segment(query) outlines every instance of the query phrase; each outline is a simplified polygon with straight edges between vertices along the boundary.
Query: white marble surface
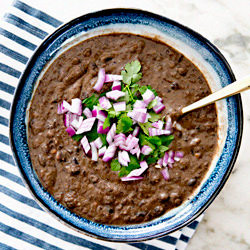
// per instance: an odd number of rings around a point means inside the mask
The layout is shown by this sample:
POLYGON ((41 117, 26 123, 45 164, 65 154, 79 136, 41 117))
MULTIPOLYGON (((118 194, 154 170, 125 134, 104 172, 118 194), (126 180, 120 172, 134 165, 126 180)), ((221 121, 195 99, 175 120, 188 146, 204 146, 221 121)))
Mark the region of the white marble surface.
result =
MULTIPOLYGON (((124 7, 128 7, 144 9, 166 16, 179 22, 197 31, 214 43, 222 52, 229 62, 237 78, 241 78, 250 73, 250 24, 249 20, 250 0, 208 0, 204 1, 192 0, 153 0, 101 0, 89 1, 73 0, 67 1, 53 0, 27 0, 30 5, 41 9, 62 21, 67 21, 77 16, 96 10, 105 8, 124 7)), ((233 172, 223 190, 213 203, 207 210, 204 218, 195 235, 188 246, 188 250, 195 250, 199 249, 206 250, 219 250, 224 249, 229 250, 246 249, 250 249, 250 183, 249 179, 250 173, 249 167, 250 163, 250 155, 249 151, 250 143, 250 91, 242 93, 242 98, 244 110, 244 132, 240 152, 233 172)), ((11 0, 0 0, 0 16, 5 12, 5 8, 11 0)))

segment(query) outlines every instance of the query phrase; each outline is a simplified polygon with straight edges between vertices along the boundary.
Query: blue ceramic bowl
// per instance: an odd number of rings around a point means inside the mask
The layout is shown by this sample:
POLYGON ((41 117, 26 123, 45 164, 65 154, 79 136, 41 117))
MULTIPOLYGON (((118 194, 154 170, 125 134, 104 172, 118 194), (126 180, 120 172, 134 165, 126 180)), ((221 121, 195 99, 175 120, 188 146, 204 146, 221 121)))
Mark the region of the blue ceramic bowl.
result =
POLYGON ((181 206, 152 221, 138 225, 122 226, 113 226, 98 224, 78 216, 59 204, 41 185, 32 167, 27 140, 26 113, 37 79, 48 62, 57 56, 62 49, 72 45, 75 40, 82 40, 100 34, 116 32, 128 32, 157 38, 169 44, 181 52, 198 66, 207 79, 213 91, 231 83, 235 78, 229 65, 218 49, 202 36, 186 27, 169 19, 145 11, 128 9, 114 9, 100 11, 82 16, 62 26, 46 39, 36 51, 30 60, 21 78, 15 94, 11 112, 10 127, 10 138, 14 157, 26 184, 40 205, 61 221, 83 233, 105 240, 125 242, 146 240, 166 235, 190 223, 205 210, 219 193, 233 168, 239 149, 242 133, 243 115, 240 94, 218 103, 217 107, 219 120, 219 146, 211 167, 203 182, 193 195, 181 206))

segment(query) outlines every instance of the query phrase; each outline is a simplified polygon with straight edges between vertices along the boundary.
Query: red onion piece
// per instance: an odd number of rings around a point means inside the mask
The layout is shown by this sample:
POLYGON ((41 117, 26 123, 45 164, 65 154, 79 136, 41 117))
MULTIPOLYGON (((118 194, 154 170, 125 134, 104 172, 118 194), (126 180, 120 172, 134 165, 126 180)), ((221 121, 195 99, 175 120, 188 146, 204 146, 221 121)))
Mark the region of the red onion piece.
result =
POLYGON ((134 176, 132 177, 121 177, 121 180, 124 181, 129 181, 140 180, 144 178, 140 176, 134 176))
POLYGON ((147 109, 145 108, 134 108, 133 111, 136 112, 147 113, 147 109))
POLYGON ((105 79, 105 69, 101 68, 102 69, 99 69, 97 82, 96 83, 94 87, 92 88, 98 92, 103 88, 103 86, 105 79))
POLYGON ((128 152, 126 151, 122 151, 122 157, 128 162, 130 162, 130 158, 128 152))
POLYGON ((107 136, 106 139, 109 144, 111 144, 113 141, 113 139, 116 134, 116 124, 114 123, 111 127, 108 133, 107 132, 107 136))
POLYGON ((115 135, 114 138, 114 143, 116 146, 125 145, 126 136, 122 133, 115 135))
POLYGON ((117 90, 121 91, 121 82, 119 81, 114 81, 112 86, 112 90, 117 90))
POLYGON ((166 130, 172 130, 172 120, 170 116, 168 116, 166 120, 165 129, 166 130))
POLYGON ((71 107, 71 105, 66 101, 64 99, 61 105, 61 106, 64 111, 67 110, 65 111, 70 111, 71 107))
POLYGON ((113 90, 111 91, 106 93, 106 97, 113 100, 117 100, 121 97, 125 96, 125 92, 124 92, 117 90, 113 90))
POLYGON ((148 155, 153 151, 152 148, 147 145, 144 145, 141 150, 141 153, 145 155, 148 155))
POLYGON ((147 89, 145 93, 142 95, 143 99, 143 101, 148 105, 153 99, 154 101, 155 96, 153 92, 151 90, 147 89))
POLYGON ((174 159, 175 154, 171 149, 168 153, 169 155, 168 159, 168 163, 173 164, 175 162, 174 159))
POLYGON ((89 108, 85 108, 83 111, 83 113, 87 118, 91 118, 93 115, 92 116, 92 112, 89 108))
POLYGON ((99 149, 100 148, 102 147, 103 143, 100 137, 98 137, 94 142, 95 147, 99 149))
POLYGON ((72 126, 69 126, 66 130, 66 131, 72 138, 73 134, 74 136, 76 132, 72 126))
POLYGON ((111 144, 107 149, 103 157, 103 161, 106 162, 110 161, 114 156, 116 151, 116 146, 113 144, 111 144))
POLYGON ((120 152, 119 150, 118 155, 118 159, 119 163, 123 166, 128 166, 128 160, 127 162, 125 158, 124 160, 124 157, 121 150, 120 152))
POLYGON ((141 176, 144 171, 148 168, 148 165, 146 161, 141 161, 140 164, 140 168, 138 169, 133 170, 126 176, 128 177, 132 177, 141 176))
POLYGON ((83 119, 83 117, 82 116, 78 116, 71 122, 71 126, 72 126, 77 130, 78 130, 82 123, 83 119))
POLYGON ((136 154, 137 158, 138 159, 139 159, 141 151, 140 148, 139 149, 136 154))
POLYGON ((63 114, 67 112, 69 110, 67 109, 63 106, 63 103, 62 103, 58 104, 57 114, 58 113, 59 114, 63 114))
POLYGON ((90 146, 88 140, 86 136, 84 136, 81 140, 81 144, 86 154, 88 154, 89 150, 90 150, 90 146))
POLYGON ((169 135, 173 132, 172 131, 159 129, 155 128, 149 128, 148 131, 149 131, 149 135, 152 136, 165 135, 169 135))
POLYGON ((161 166, 163 165, 163 158, 159 158, 161 159, 158 159, 157 164, 161 166))
POLYGON ((104 109, 108 109, 112 107, 112 106, 109 100, 104 96, 103 96, 99 98, 99 102, 101 107, 104 109))
POLYGON ((169 175, 168 168, 164 168, 161 172, 163 176, 163 177, 165 180, 169 180, 170 176, 169 175))
POLYGON ((97 117, 98 108, 95 106, 94 105, 92 112, 92 117, 97 117))
POLYGON ((98 160, 98 156, 97 149, 94 143, 95 142, 91 142, 90 144, 91 148, 92 158, 93 161, 97 161, 98 160))
POLYGON ((99 149, 99 157, 101 157, 105 154, 107 147, 105 146, 99 149))
POLYGON ((134 109, 139 108, 146 108, 147 106, 147 105, 144 101, 138 100, 137 99, 133 106, 134 109))
POLYGON ((64 125, 65 127, 69 127, 70 125, 70 119, 71 113, 69 112, 65 114, 64 117, 64 125))
POLYGON ((132 155, 137 154, 138 151, 140 151, 139 145, 136 147, 131 149, 130 152, 132 155))
POLYGON ((82 115, 82 103, 81 99, 77 98, 75 98, 71 100, 71 109, 70 111, 75 114, 80 115, 78 116, 82 115))
POLYGON ((130 112, 129 113, 128 111, 127 116, 131 117, 134 121, 141 123, 145 123, 147 116, 147 114, 145 113, 133 111, 130 112))
POLYGON ((154 112, 158 114, 158 113, 162 112, 165 108, 165 105, 161 103, 158 104, 153 107, 154 112))
POLYGON ((137 136, 138 136, 140 128, 138 126, 136 127, 135 128, 132 134, 132 135, 136 137, 137 136))
POLYGON ((124 101, 122 102, 113 103, 114 110, 117 112, 124 111, 126 110, 126 102, 124 101))
POLYGON ((165 168, 167 166, 168 162, 169 156, 168 152, 165 152, 163 159, 163 162, 162 164, 165 168))
POLYGON ((80 127, 79 128, 76 132, 76 134, 81 134, 85 132, 87 132, 91 130, 94 124, 96 118, 95 117, 91 117, 93 118, 89 118, 82 121, 84 122, 82 122, 80 127))
POLYGON ((103 130, 103 126, 104 122, 99 120, 98 121, 97 128, 97 132, 101 134, 107 134, 109 130, 109 127, 108 127, 104 129, 103 130))
POLYGON ((152 126, 159 129, 162 129, 164 124, 163 121, 159 120, 159 121, 152 123, 152 126))
POLYGON ((135 137, 131 136, 133 137, 127 142, 126 143, 127 149, 130 150, 134 148, 134 147, 138 147, 139 145, 138 146, 139 139, 135 137))
POLYGON ((100 120, 104 122, 107 117, 107 112, 106 112, 102 110, 98 110, 100 109, 96 106, 94 106, 93 109, 92 113, 93 117, 97 117, 98 120, 100 120))
POLYGON ((105 79, 105 83, 108 82, 120 81, 124 78, 120 75, 110 74, 106 74, 105 79))
POLYGON ((180 159, 184 157, 184 153, 181 151, 176 151, 175 153, 174 160, 176 161, 180 161, 180 159))

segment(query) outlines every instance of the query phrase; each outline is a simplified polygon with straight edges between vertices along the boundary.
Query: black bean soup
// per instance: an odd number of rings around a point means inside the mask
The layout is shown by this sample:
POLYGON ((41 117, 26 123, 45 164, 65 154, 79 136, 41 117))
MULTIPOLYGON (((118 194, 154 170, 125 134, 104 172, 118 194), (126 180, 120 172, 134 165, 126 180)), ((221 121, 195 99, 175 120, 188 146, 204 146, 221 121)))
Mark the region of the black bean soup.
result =
MULTIPOLYGON (((62 116, 57 114, 57 106, 64 100, 69 101, 74 98, 84 99, 94 93, 93 83, 96 79, 99 68, 104 68, 108 74, 120 74, 124 66, 135 59, 141 61, 143 77, 138 84, 143 85, 150 84, 158 93, 166 107, 162 113, 166 115, 173 115, 181 108, 202 98, 211 93, 206 80, 196 66, 180 53, 171 47, 159 41, 140 36, 122 33, 93 37, 74 46, 63 53, 53 62, 43 76, 34 95, 29 112, 28 131, 28 142, 32 164, 44 188, 61 204, 78 215, 98 223, 117 225, 125 225, 146 222, 156 218, 168 211, 180 205, 191 196, 194 191, 199 185, 208 170, 217 146, 217 117, 215 105, 210 105, 190 113, 179 120, 174 129, 173 134, 175 138, 169 147, 173 150, 178 150, 184 152, 184 156, 179 162, 175 162, 169 170, 170 179, 166 181, 162 176, 160 171, 151 164, 145 173, 142 180, 126 182, 122 182, 118 174, 110 169, 110 163, 105 163, 100 159, 96 162, 91 160, 83 151, 79 142, 73 140, 65 131, 62 116)), ((110 88, 111 84, 105 84, 104 88, 110 88)))

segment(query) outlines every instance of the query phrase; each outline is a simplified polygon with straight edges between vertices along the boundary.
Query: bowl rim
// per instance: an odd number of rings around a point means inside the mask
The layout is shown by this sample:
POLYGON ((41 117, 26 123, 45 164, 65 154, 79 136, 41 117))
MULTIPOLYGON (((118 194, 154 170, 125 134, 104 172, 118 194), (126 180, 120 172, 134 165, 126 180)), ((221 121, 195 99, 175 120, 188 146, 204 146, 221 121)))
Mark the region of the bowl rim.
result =
POLYGON ((221 62, 226 69, 232 82, 236 80, 233 72, 229 64, 226 59, 216 46, 214 45, 206 38, 199 33, 184 25, 167 17, 144 10, 135 8, 109 8, 88 13, 77 17, 59 26, 55 31, 48 35, 42 40, 41 44, 36 47, 28 61, 18 81, 18 84, 15 91, 11 105, 9 124, 9 139, 13 157, 22 179, 25 185, 37 203, 50 215, 65 225, 79 232, 97 239, 113 242, 119 242, 123 243, 134 242, 139 242, 153 239, 165 236, 178 230, 188 225, 192 222, 204 212, 214 200, 223 188, 232 171, 238 155, 241 143, 243 130, 243 111, 241 98, 240 94, 235 95, 238 119, 238 132, 235 147, 232 156, 232 158, 222 179, 217 189, 213 192, 211 196, 205 204, 199 208, 197 212, 190 218, 180 225, 174 228, 157 234, 153 234, 150 236, 143 236, 132 240, 128 238, 120 239, 104 237, 81 228, 64 219, 61 215, 56 213, 45 204, 43 200, 39 198, 35 191, 27 179, 20 160, 17 154, 17 150, 13 138, 13 121, 15 114, 15 109, 18 102, 18 97, 20 94, 25 83, 26 78, 29 74, 29 68, 36 60, 38 55, 40 54, 50 41, 64 33, 66 31, 73 25, 87 20, 97 15, 105 16, 106 14, 123 12, 125 13, 142 14, 155 19, 166 22, 181 29, 182 30, 189 33, 208 46, 218 58, 220 58, 221 62))

